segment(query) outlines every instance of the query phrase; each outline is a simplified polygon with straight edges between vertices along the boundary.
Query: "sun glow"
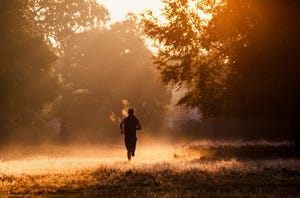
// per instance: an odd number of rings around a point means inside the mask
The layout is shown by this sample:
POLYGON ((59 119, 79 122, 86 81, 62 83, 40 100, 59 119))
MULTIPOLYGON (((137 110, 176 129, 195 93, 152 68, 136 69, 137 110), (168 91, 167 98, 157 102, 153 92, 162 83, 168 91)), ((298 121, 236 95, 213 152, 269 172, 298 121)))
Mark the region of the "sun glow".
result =
MULTIPOLYGON (((111 21, 112 23, 123 20, 125 19, 127 14, 131 12, 132 13, 139 14, 145 11, 146 10, 151 10, 154 15, 159 17, 160 20, 164 21, 163 17, 161 15, 161 9, 162 9, 164 5, 161 0, 122 0, 121 2, 118 0, 98 0, 99 3, 102 4, 108 9, 111 16, 111 21)), ((209 20, 213 17, 211 13, 206 13, 202 10, 196 5, 200 2, 189 0, 188 4, 192 11, 193 11, 197 12, 200 18, 204 20, 209 20)), ((220 0, 216 2, 220 4, 220 0)))
POLYGON ((192 12, 197 13, 200 18, 205 21, 207 21, 211 20, 212 16, 212 14, 210 13, 206 13, 202 10, 200 9, 198 5, 200 3, 198 2, 194 2, 196 1, 189 0, 188 3, 189 9, 190 7, 190 12, 192 12))
POLYGON ((121 0, 123 1, 117 0, 98 0, 99 3, 102 4, 108 9, 111 16, 111 23, 115 22, 120 21, 125 19, 127 14, 131 12, 132 13, 138 14, 148 9, 152 10, 155 14, 158 14, 160 10, 163 6, 163 3, 159 0, 121 0))
MULTIPOLYGON (((184 150, 168 145, 157 145, 155 146, 139 145, 135 156, 130 163, 127 161, 125 149, 122 145, 117 146, 108 147, 78 147, 62 148, 53 146, 42 148, 31 148, 32 155, 28 156, 18 156, 18 159, 0 161, 0 174, 19 176, 25 175, 53 175, 57 174, 72 175, 76 175, 80 176, 79 172, 93 171, 103 166, 108 168, 113 167, 119 169, 123 169, 132 168, 144 170, 145 169, 152 169, 155 167, 159 168, 166 165, 171 168, 172 167, 178 170, 185 170, 193 168, 210 171, 215 171, 222 167, 238 166, 240 162, 234 161, 222 161, 212 164, 201 165, 198 163, 188 163, 192 160, 200 159, 201 158, 210 154, 200 151, 184 150)), ((15 153, 14 151, 10 151, 11 153, 15 153)))
MULTIPOLYGON (((125 20, 128 13, 133 13, 137 15, 141 14, 147 10, 151 10, 151 12, 159 21, 162 26, 169 23, 165 16, 163 16, 162 11, 165 4, 160 0, 124 0, 121 2, 117 0, 98 0, 99 3, 104 5, 108 9, 111 16, 111 22, 109 23, 114 23, 120 21, 125 20)), ((200 9, 200 5, 201 1, 189 0, 188 3, 189 8, 189 12, 197 13, 199 17, 202 21, 204 25, 208 23, 212 18, 212 14, 204 11, 200 9)), ((155 55, 157 55, 160 48, 165 47, 160 44, 148 38, 143 37, 145 44, 150 51, 155 55)), ((198 32, 197 27, 194 31, 198 32)), ((222 1, 218 0, 217 3, 222 1)))

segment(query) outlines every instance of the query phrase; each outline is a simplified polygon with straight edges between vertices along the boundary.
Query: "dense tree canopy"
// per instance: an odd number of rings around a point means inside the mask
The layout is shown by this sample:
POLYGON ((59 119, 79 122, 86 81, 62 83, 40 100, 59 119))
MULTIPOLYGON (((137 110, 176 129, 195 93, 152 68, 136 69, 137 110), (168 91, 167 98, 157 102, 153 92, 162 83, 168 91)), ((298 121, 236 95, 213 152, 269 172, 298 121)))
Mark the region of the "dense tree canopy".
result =
POLYGON ((209 31, 211 41, 220 41, 227 44, 223 47, 223 53, 228 55, 229 73, 226 84, 224 110, 226 114, 237 116, 289 117, 299 111, 299 92, 300 88, 297 80, 299 77, 299 59, 297 58, 300 52, 299 41, 298 36, 300 32, 299 14, 300 4, 294 1, 244 1, 227 1, 227 9, 223 9, 219 10, 219 14, 212 20, 213 28, 211 25, 209 31))
POLYGON ((299 15, 300 4, 295 1, 247 0, 201 1, 187 1, 165 1, 164 15, 168 22, 162 23, 150 13, 145 14, 144 19, 145 33, 151 38, 159 42, 162 46, 155 60, 160 70, 162 79, 165 84, 187 88, 187 92, 178 102, 189 107, 197 107, 205 116, 221 116, 244 117, 254 116, 275 117, 287 117, 299 111, 299 84, 297 80, 299 76, 299 40, 298 36, 300 32, 299 15), (212 20, 207 20, 202 17, 201 12, 212 13, 212 20))
POLYGON ((0 2, 0 24, 1 28, 0 35, 1 44, 0 51, 0 78, 1 90, 0 107, 1 111, 0 118, 0 133, 4 136, 7 130, 21 126, 32 126, 38 118, 42 108, 45 103, 50 101, 57 97, 58 86, 58 82, 53 72, 53 64, 56 59, 56 57, 49 49, 41 34, 34 30, 32 18, 28 9, 28 2, 24 0, 6 0, 0 2))

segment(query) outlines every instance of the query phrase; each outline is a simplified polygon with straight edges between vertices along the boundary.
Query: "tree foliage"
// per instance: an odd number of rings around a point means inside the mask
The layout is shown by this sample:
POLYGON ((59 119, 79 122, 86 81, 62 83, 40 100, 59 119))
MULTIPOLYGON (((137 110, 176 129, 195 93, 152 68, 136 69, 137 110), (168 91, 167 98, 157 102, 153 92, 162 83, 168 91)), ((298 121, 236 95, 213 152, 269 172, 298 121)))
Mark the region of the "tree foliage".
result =
POLYGON ((159 42, 162 46, 155 60, 160 70, 162 79, 165 84, 188 88, 186 94, 180 99, 179 104, 184 104, 189 107, 197 107, 205 116, 218 116, 247 117, 251 116, 280 117, 287 117, 299 111, 299 86, 297 82, 299 75, 298 69, 299 63, 298 56, 300 51, 298 35, 300 30, 299 20, 299 3, 292 1, 248 0, 200 1, 165 1, 165 6, 163 14, 167 22, 161 24, 158 19, 150 13, 144 15, 145 33, 151 38, 159 42), (212 19, 206 22, 199 14, 204 11, 212 14, 212 19))
POLYGON ((6 131, 19 126, 32 126, 39 118, 40 113, 45 103, 50 101, 57 97, 58 83, 57 79, 53 73, 53 64, 57 57, 49 50, 49 47, 44 40, 42 35, 35 31, 30 13, 28 7, 28 1, 24 0, 6 0, 0 2, 0 24, 1 28, 0 35, 1 42, 0 53, 0 62, 1 66, 0 71, 1 96, 0 101, 0 107, 1 111, 0 118, 1 131, 2 135, 6 131))
POLYGON ((30 0, 31 11, 34 13, 35 24, 37 29, 44 34, 49 42, 53 44, 58 54, 62 55, 65 47, 67 46, 69 41, 75 34, 87 31, 95 30, 103 28, 106 24, 106 22, 110 19, 108 11, 104 6, 100 4, 95 0, 57 0, 53 1, 43 0, 30 0))
POLYGON ((226 81, 227 87, 224 109, 227 114, 232 114, 236 116, 288 117, 299 111, 299 92, 300 88, 297 82, 299 66, 299 61, 297 57, 300 51, 298 36, 300 32, 299 13, 300 6, 298 2, 290 1, 246 1, 227 1, 227 8, 219 10, 218 14, 212 21, 213 26, 209 29, 211 41, 217 40, 223 43, 229 40, 228 44, 224 46, 223 53, 227 53, 229 58, 230 73, 226 81))
MULTIPOLYGON (((191 7, 189 1, 165 1, 165 6, 163 13, 167 22, 161 23, 159 18, 157 18, 148 12, 144 17, 143 23, 145 28, 145 32, 149 37, 162 45, 154 59, 161 73, 162 81, 166 84, 175 87, 182 87, 188 90, 184 97, 180 99, 179 103, 184 104, 189 107, 198 107, 205 115, 212 115, 217 113, 221 98, 220 94, 224 88, 221 74, 224 69, 219 63, 221 60, 216 52, 218 44, 212 43, 210 44, 205 37, 207 20, 200 17, 197 10, 204 8, 204 4, 193 1, 195 7, 191 7), (206 56, 209 52, 210 56, 206 56), (219 81, 216 77, 220 77, 219 81)), ((207 1, 207 6, 211 4, 211 10, 215 9, 216 5, 211 2, 207 1)))

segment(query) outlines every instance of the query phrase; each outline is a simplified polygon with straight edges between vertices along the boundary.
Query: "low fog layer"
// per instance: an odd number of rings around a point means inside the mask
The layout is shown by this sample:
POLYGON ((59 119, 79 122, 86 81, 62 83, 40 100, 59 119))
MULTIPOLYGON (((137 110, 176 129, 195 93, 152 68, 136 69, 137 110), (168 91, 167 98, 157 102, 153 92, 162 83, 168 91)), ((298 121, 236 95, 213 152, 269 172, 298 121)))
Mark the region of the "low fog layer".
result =
POLYGON ((147 171, 159 171, 168 167, 168 168, 178 171, 194 170, 193 169, 211 172, 217 172, 222 170, 257 171, 261 168, 257 163, 262 163, 264 167, 273 168, 287 168, 296 171, 299 164, 299 160, 286 159, 285 153, 288 148, 288 142, 277 142, 277 143, 265 141, 253 142, 231 141, 203 141, 185 142, 177 143, 172 145, 168 142, 156 140, 159 144, 154 145, 149 140, 141 139, 137 149, 136 155, 131 161, 127 161, 126 154, 124 146, 120 144, 108 145, 86 145, 65 147, 49 145, 34 147, 11 147, 1 150, 0 174, 22 176, 22 174, 35 175, 48 175, 63 174, 70 175, 77 174, 81 171, 94 171, 100 168, 112 168, 121 172, 130 169, 147 171))

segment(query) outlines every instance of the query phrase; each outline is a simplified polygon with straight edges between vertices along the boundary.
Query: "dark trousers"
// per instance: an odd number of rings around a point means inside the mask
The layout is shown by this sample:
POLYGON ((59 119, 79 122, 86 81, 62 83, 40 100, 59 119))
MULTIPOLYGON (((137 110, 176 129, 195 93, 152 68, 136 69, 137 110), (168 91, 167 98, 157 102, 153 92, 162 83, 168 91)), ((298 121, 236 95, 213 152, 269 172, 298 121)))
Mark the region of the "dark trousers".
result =
POLYGON ((136 143, 137 139, 135 135, 125 135, 125 140, 124 138, 126 148, 127 150, 128 151, 132 153, 134 153, 136 148, 136 143))

